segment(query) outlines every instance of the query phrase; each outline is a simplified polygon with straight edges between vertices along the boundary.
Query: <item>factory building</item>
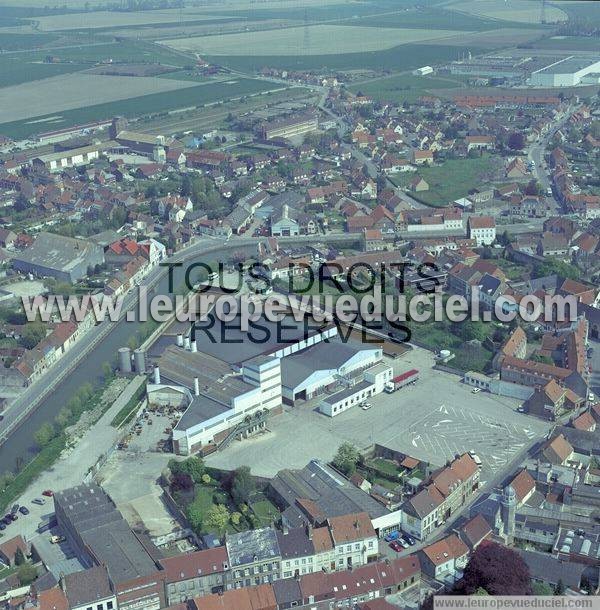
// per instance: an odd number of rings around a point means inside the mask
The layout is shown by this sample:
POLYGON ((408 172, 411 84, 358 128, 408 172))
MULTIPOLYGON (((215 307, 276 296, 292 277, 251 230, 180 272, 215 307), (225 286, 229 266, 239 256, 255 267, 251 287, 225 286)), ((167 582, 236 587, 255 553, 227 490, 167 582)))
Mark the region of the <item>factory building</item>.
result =
POLYGON ((580 85, 582 81, 587 75, 600 72, 600 58, 594 58, 570 56, 555 62, 543 68, 532 73, 530 83, 532 86, 541 87, 567 87, 580 85))
POLYGON ((277 119, 261 125, 261 135, 266 140, 278 138, 288 138, 309 133, 318 129, 318 119, 315 115, 309 114, 296 115, 283 119, 277 119))
POLYGON ((88 240, 72 238, 46 232, 41 232, 30 247, 16 254, 12 261, 12 265, 14 269, 23 273, 31 273, 36 276, 43 277, 53 277, 59 280, 73 283, 83 278, 88 274, 88 270, 104 263, 104 253, 102 247, 88 240))
POLYGON ((369 387, 382 386, 381 374, 372 368, 381 362, 383 356, 381 346, 341 341, 335 325, 320 325, 308 318, 300 319, 290 315, 278 323, 262 319, 257 323, 260 328, 242 332, 237 322, 223 322, 208 314, 206 329, 197 328, 192 335, 189 325, 175 322, 149 347, 148 356, 155 367, 153 378, 146 388, 150 406, 171 406, 183 412, 172 433, 173 451, 179 455, 207 454, 226 447, 233 439, 246 437, 265 430, 268 418, 281 413, 283 403, 294 405, 319 396, 333 393, 367 379, 369 387), (368 376, 369 369, 373 369, 374 375, 368 376))

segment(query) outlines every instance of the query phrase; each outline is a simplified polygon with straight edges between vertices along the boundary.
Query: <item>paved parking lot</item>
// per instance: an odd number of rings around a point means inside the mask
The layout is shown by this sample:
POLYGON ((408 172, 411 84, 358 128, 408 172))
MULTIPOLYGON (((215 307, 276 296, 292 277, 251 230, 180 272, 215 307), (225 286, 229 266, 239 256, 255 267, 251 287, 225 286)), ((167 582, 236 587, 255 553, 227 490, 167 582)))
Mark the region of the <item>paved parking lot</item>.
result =
POLYGON ((234 441, 225 451, 209 456, 206 461, 213 466, 230 469, 251 463, 254 474, 271 477, 281 468, 302 468, 312 457, 330 461, 342 441, 348 441, 365 450, 375 442, 440 465, 457 453, 474 450, 483 460, 482 480, 486 480, 509 462, 530 441, 546 433, 549 424, 516 412, 519 401, 482 392, 474 395, 458 376, 431 369, 434 363, 431 353, 425 350, 415 349, 391 362, 396 374, 414 368, 421 370, 421 379, 417 384, 399 390, 392 394, 382 394, 371 399, 374 408, 365 411, 355 407, 331 419, 315 411, 316 403, 286 409, 283 415, 273 418, 268 425, 270 431, 260 436, 242 441, 234 441))

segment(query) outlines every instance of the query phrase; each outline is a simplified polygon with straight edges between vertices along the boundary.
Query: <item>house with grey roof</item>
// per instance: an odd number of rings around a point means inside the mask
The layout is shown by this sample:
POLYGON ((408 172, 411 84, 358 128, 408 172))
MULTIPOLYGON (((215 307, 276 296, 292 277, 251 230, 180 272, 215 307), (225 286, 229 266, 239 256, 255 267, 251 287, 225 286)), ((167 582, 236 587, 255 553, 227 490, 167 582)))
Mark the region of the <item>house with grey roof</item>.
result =
POLYGON ((281 555, 276 530, 270 527, 252 530, 226 535, 226 544, 230 565, 230 571, 227 577, 227 589, 238 588, 271 583, 281 578, 281 555))

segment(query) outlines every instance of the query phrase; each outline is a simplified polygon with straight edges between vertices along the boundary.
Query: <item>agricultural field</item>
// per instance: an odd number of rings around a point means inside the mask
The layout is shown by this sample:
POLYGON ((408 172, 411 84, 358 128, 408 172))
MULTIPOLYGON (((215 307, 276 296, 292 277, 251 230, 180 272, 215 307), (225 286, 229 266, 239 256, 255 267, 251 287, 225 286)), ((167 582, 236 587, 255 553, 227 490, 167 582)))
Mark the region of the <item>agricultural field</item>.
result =
MULTIPOLYGON (((405 44, 387 50, 362 53, 349 53, 337 55, 287 55, 275 56, 271 55, 251 56, 236 55, 232 56, 214 56, 206 55, 205 59, 237 70, 251 72, 258 71, 267 66, 280 69, 299 70, 318 70, 324 68, 335 70, 358 69, 399 71, 399 69, 408 70, 425 65, 430 65, 447 62, 459 59, 466 52, 464 47, 447 44, 405 44)), ((490 45, 477 50, 482 53, 493 50, 490 45)))
POLYGON ((530 46, 535 49, 542 49, 564 51, 588 51, 597 52, 600 47, 600 41, 596 37, 573 36, 555 36, 538 40, 530 46))
POLYGON ((18 51, 38 48, 53 42, 59 38, 57 36, 50 34, 32 34, 4 33, 0 32, 0 52, 7 51, 18 51))
POLYGON ((180 10, 176 9, 142 11, 128 12, 100 11, 88 13, 76 13, 38 17, 36 20, 40 31, 47 32, 70 30, 84 30, 103 28, 113 28, 150 25, 156 24, 196 22, 205 20, 224 19, 221 16, 203 13, 196 9, 189 8, 180 10))
POLYGON ((559 0, 554 4, 568 14, 569 18, 573 21, 583 23, 590 27, 600 27, 600 3, 596 2, 569 0, 559 0))
MULTIPOLYGON (((276 87, 271 83, 244 78, 231 81, 197 85, 173 91, 168 91, 105 103, 86 106, 58 113, 56 112, 34 117, 27 121, 20 120, 0 124, 0 132, 16 139, 26 138, 36 133, 89 122, 109 119, 117 114, 132 118, 152 114, 162 113, 178 109, 199 106, 211 103, 218 103, 224 100, 255 94, 276 87)), ((195 85, 191 81, 185 85, 195 85)))
POLYGON ((336 55, 350 53, 363 53, 388 49, 401 45, 451 37, 459 33, 451 30, 402 29, 394 28, 368 28, 333 25, 317 25, 315 26, 291 28, 258 32, 250 32, 184 39, 166 40, 161 43, 175 49, 218 56, 223 55, 245 55, 250 48, 253 54, 267 56, 294 55, 336 55))
POLYGON ((426 204, 436 207, 446 206, 453 201, 468 194, 469 190, 481 186, 482 182, 489 182, 495 175, 499 163, 497 158, 486 155, 481 157, 461 159, 451 159, 438 166, 424 167, 419 168, 417 175, 421 176, 429 184, 430 190, 412 194, 412 196, 426 204))
POLYGON ((361 93, 379 101, 401 103, 405 101, 412 102, 422 96, 439 89, 455 89, 462 86, 466 80, 456 76, 441 77, 431 76, 417 76, 409 74, 403 74, 374 80, 349 87, 352 91, 361 93))
POLYGON ((150 77, 99 76, 81 73, 60 76, 0 89, 0 123, 12 122, 46 114, 48 109, 52 109, 55 114, 86 106, 171 91, 194 86, 192 81, 180 81, 150 77))
MULTIPOLYGON (((541 9, 541 3, 535 0, 506 0, 502 3, 495 0, 468 0, 451 5, 452 10, 483 18, 487 18, 508 21, 513 21, 532 24, 535 23, 540 23, 541 9)), ((546 8, 546 20, 549 22, 558 22, 567 20, 567 14, 562 10, 550 4, 546 8)))
POLYGON ((7 55, 0 55, 0 88, 57 76, 58 75, 76 72, 83 69, 88 66, 75 63, 55 64, 44 63, 39 60, 34 60, 24 56, 24 54, 7 55))

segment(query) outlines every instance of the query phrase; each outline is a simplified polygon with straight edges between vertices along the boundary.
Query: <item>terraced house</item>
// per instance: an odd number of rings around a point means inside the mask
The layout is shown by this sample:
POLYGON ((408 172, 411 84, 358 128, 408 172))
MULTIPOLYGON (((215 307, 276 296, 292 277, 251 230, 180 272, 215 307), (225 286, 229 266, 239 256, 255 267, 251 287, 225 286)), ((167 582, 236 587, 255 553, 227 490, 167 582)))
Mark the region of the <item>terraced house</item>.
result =
POLYGON ((402 509, 402 529, 420 540, 424 540, 462 506, 466 503, 477 488, 479 480, 479 468, 471 456, 465 453, 443 468, 433 473, 424 488, 403 504, 402 509))

